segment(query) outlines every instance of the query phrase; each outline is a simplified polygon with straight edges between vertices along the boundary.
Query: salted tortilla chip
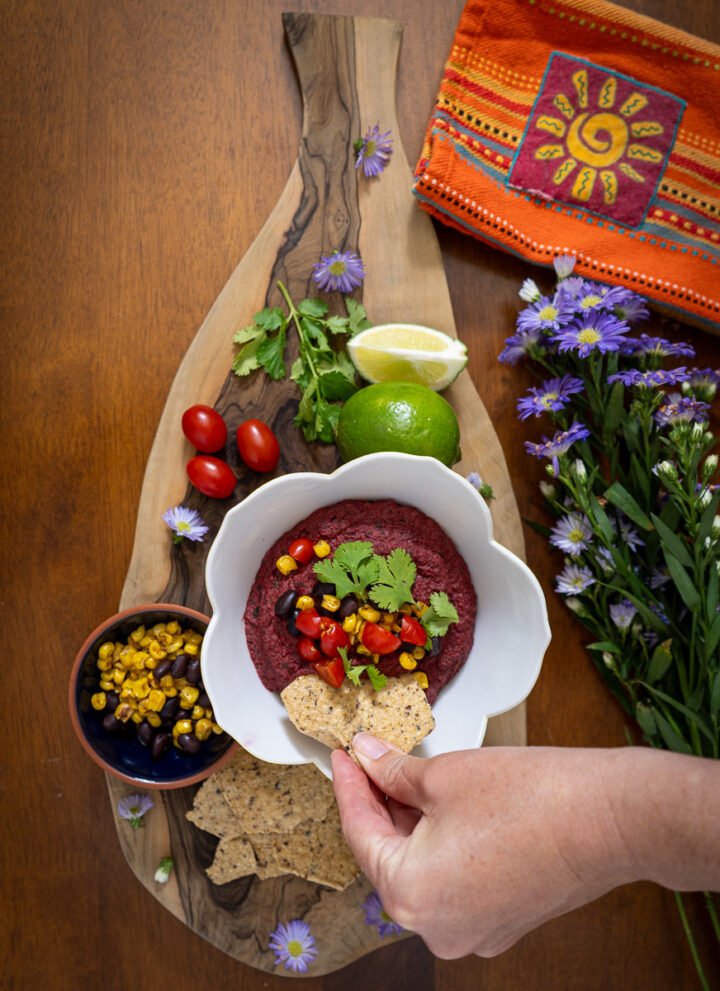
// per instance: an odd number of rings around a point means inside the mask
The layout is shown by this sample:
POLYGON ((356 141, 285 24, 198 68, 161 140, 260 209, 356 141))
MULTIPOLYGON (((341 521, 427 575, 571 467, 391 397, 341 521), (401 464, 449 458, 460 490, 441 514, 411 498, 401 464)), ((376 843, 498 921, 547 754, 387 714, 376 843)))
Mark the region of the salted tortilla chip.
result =
POLYGON ((254 766, 245 768, 238 774, 222 783, 223 793, 239 823, 243 833, 287 833, 304 820, 324 818, 327 809, 334 799, 331 783, 313 765, 279 766, 256 761, 254 766))
POLYGON ((280 693, 290 719, 299 731, 333 748, 343 748, 351 753, 351 741, 356 733, 364 731, 384 739, 408 754, 436 725, 424 691, 412 675, 388 679, 385 687, 376 692, 368 681, 357 686, 346 680, 339 688, 333 687, 315 675, 305 675, 297 678, 280 693))
POLYGON ((246 837, 226 837, 218 844, 213 861, 206 871, 209 878, 216 884, 220 885, 255 873, 257 861, 252 845, 246 837))
POLYGON ((243 831, 230 805, 227 801, 221 786, 216 781, 216 774, 205 781, 196 794, 193 802, 193 806, 186 814, 186 818, 199 828, 220 838, 240 836, 243 831))

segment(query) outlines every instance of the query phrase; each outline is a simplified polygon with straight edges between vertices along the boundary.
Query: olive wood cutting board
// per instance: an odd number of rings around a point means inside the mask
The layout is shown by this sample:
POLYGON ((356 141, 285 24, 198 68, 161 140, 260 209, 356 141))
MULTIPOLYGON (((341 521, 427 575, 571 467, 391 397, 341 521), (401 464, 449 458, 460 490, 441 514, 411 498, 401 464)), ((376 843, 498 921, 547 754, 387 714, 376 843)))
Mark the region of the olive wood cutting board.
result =
MULTIPOLYGON (((295 300, 318 294, 309 279, 315 261, 334 249, 357 249, 368 272, 362 290, 357 292, 374 324, 396 321, 422 323, 455 335, 453 314, 439 248, 430 218, 416 207, 411 193, 411 171, 401 146, 395 106, 395 78, 402 30, 399 24, 380 19, 287 13, 282 18, 303 94, 304 122, 298 157, 277 205, 215 302, 183 359, 167 399, 147 465, 139 506, 133 553, 120 604, 122 608, 153 601, 182 603, 209 612, 204 583, 205 556, 225 512, 269 477, 255 475, 241 463, 233 444, 236 424, 251 416, 268 421, 281 440, 281 459, 276 475, 299 470, 332 471, 339 462, 333 445, 307 444, 293 422, 299 396, 292 381, 270 382, 261 371, 241 380, 229 371, 234 354, 233 334, 265 306, 282 304, 276 282, 282 280, 295 300), (222 501, 206 499, 186 484, 185 463, 193 453, 179 428, 182 410, 199 401, 218 408, 229 424, 227 459, 239 478, 234 496, 222 501), (394 154, 383 176, 367 181, 354 167, 353 141, 376 122, 394 134, 394 154), (180 502, 198 509, 212 529, 204 545, 172 545, 160 515, 180 502)), ((121 849, 137 877, 161 903, 201 936, 242 962, 271 973, 276 969, 267 939, 278 923, 303 918, 311 925, 319 953, 308 974, 331 973, 388 942, 363 921, 362 903, 373 887, 362 877, 342 893, 290 876, 262 881, 252 876, 217 887, 205 875, 217 841, 185 820, 196 788, 156 793, 155 808, 138 831, 117 819, 121 849), (152 880, 159 861, 171 853, 175 869, 165 886, 152 880)), ((521 525, 503 454, 487 413, 466 371, 445 394, 459 415, 463 458, 456 471, 478 471, 496 493, 491 505, 496 540, 524 558, 521 525)), ((525 710, 522 706, 489 722, 487 743, 525 744, 525 710)), ((113 807, 129 788, 108 775, 107 782, 113 807)), ((337 306, 339 293, 327 299, 337 306)))

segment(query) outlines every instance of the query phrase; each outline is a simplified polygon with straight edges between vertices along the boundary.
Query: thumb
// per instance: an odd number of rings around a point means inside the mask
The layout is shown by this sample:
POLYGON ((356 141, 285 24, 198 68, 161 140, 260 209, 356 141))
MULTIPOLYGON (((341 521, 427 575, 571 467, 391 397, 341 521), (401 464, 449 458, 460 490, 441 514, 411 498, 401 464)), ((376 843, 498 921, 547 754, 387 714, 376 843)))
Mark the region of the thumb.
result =
POLYGON ((353 749, 364 771, 382 793, 412 808, 425 812, 426 798, 424 783, 424 772, 426 768, 426 762, 418 758, 412 757, 382 739, 363 732, 356 735, 352 742, 353 749))

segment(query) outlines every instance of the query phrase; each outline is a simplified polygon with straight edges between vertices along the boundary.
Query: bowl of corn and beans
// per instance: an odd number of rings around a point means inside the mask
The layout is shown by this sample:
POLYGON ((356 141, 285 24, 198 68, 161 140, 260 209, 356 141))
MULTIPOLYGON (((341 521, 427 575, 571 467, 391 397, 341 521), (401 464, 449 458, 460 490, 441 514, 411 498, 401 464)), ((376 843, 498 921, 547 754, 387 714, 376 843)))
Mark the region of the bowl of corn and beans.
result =
POLYGON ((202 682, 201 661, 202 645, 210 618, 188 607, 170 604, 154 603, 128 608, 105 620, 88 636, 76 655, 69 682, 69 708, 72 725, 84 750, 102 769, 127 783, 146 789, 170 789, 193 785, 226 764, 237 746, 217 723, 202 682))

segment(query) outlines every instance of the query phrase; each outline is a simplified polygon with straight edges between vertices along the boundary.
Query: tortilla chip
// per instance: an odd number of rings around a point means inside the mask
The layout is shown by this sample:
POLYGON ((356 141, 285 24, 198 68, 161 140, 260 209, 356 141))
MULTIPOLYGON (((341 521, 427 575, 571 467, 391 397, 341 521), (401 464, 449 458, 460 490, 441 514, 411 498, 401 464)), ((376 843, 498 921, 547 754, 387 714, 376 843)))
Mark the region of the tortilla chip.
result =
POLYGON ((423 690, 412 675, 405 675, 398 678, 388 678, 386 687, 376 692, 368 681, 357 686, 346 680, 339 688, 332 687, 316 675, 305 675, 297 678, 281 692, 281 697, 291 721, 299 731, 332 748, 343 748, 352 754, 351 741, 356 733, 365 731, 382 738, 408 754, 433 730, 435 723, 431 708, 423 690))
POLYGON ((226 799, 221 786, 216 783, 217 774, 205 781, 195 796, 192 808, 186 814, 186 818, 199 828, 220 838, 240 836, 243 831, 230 805, 226 799))
POLYGON ((334 798, 331 783, 312 765, 284 766, 255 761, 255 767, 244 769, 238 774, 222 783, 223 793, 239 823, 243 833, 286 833, 302 822, 309 819, 322 819, 334 798))
POLYGON ((216 884, 220 885, 255 873, 257 863, 253 847, 246 837, 226 837, 218 844, 213 861, 206 871, 209 878, 216 884))

